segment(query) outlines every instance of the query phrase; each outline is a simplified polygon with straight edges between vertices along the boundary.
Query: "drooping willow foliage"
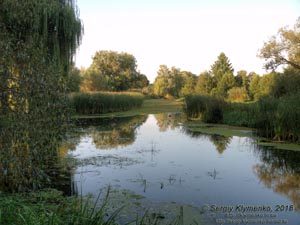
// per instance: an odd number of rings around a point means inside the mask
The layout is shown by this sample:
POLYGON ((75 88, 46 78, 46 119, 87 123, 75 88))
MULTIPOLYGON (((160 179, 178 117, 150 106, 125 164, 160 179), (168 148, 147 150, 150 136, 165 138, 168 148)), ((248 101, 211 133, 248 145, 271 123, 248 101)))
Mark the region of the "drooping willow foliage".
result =
POLYGON ((76 50, 80 43, 83 29, 82 28, 82 23, 78 17, 78 13, 75 2, 70 0, 20 0, 2 0, 0 4, 0 22, 1 33, 5 35, 9 35, 11 45, 16 46, 21 42, 26 43, 33 43, 41 48, 47 48, 47 56, 56 62, 65 66, 69 65, 76 50))
POLYGON ((11 190, 15 191, 36 189, 41 187, 46 183, 51 183, 51 171, 57 167, 58 159, 57 148, 67 125, 68 117, 68 107, 66 93, 66 81, 73 56, 80 43, 83 29, 77 11, 75 2, 70 0, 0 0, 0 189, 11 190))

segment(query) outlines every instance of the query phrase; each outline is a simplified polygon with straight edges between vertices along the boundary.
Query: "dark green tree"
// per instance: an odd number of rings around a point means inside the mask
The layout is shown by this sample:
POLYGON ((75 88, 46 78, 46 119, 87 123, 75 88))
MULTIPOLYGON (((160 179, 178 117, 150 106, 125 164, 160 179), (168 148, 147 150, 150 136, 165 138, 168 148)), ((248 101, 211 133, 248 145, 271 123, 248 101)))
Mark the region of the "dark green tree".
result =
POLYGON ((223 51, 218 57, 217 59, 211 67, 211 72, 213 76, 217 86, 221 81, 224 75, 227 74, 233 74, 234 70, 231 65, 230 61, 223 51))

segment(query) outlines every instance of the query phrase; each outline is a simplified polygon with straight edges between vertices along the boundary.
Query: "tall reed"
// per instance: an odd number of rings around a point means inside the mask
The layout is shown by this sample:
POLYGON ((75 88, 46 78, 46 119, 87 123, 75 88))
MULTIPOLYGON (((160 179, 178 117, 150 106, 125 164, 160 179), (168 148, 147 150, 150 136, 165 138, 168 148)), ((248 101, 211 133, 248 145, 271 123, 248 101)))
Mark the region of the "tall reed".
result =
POLYGON ((193 118, 198 118, 204 121, 204 122, 213 123, 219 123, 223 122, 223 113, 226 106, 227 105, 225 101, 221 98, 213 97, 214 96, 196 95, 187 95, 185 98, 186 107, 185 110, 186 112, 188 117, 193 118))
POLYGON ((300 92, 276 98, 271 96, 262 97, 259 101, 252 103, 227 103, 223 100, 212 96, 190 95, 185 97, 186 107, 186 112, 188 117, 201 119, 203 122, 214 123, 222 123, 237 126, 245 126, 255 128, 257 128, 258 134, 261 136, 278 141, 285 141, 300 142, 300 92))
POLYGON ((139 93, 129 92, 97 92, 95 93, 74 93, 69 96, 70 102, 71 107, 75 110, 76 113, 81 114, 100 114, 112 112, 123 111, 129 110, 133 108, 140 107, 142 104, 144 99, 143 95, 139 93))

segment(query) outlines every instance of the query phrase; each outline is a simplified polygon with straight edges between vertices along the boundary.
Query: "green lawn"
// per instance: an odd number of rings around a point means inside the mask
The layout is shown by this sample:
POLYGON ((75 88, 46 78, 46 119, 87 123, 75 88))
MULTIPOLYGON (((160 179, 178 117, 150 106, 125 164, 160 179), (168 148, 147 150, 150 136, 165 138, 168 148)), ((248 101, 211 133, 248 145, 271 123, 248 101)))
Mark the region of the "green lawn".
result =
POLYGON ((102 117, 123 116, 129 116, 140 115, 153 114, 169 112, 182 112, 183 110, 183 101, 176 100, 160 99, 145 99, 141 107, 140 108, 136 108, 128 111, 121 112, 117 112, 102 114, 94 115, 96 114, 90 115, 77 115, 73 117, 75 118, 83 118, 102 117))

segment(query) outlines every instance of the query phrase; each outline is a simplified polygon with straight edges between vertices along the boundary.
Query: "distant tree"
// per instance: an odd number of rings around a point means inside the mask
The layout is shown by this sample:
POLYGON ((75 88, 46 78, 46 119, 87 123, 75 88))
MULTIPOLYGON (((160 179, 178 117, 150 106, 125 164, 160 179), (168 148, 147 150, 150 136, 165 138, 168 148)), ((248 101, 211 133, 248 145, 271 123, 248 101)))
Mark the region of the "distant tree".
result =
POLYGON ((249 95, 251 96, 249 96, 251 100, 258 100, 259 96, 260 96, 260 92, 259 85, 260 77, 259 75, 254 73, 254 74, 251 75, 251 77, 249 85, 249 95))
POLYGON ((275 85, 276 85, 276 81, 278 74, 274 72, 270 72, 272 73, 266 74, 260 77, 259 75, 255 74, 252 76, 249 87, 249 91, 251 100, 258 100, 264 96, 270 95, 274 89, 275 85))
POLYGON ((233 69, 231 64, 230 61, 226 55, 222 52, 218 57, 217 59, 211 67, 211 72, 213 76, 217 86, 220 81, 221 81, 222 77, 226 74, 232 74, 233 76, 234 69, 233 69))
POLYGON ((160 67, 157 73, 157 77, 156 77, 154 82, 153 85, 153 90, 154 94, 160 97, 162 97, 166 96, 168 92, 169 84, 168 77, 169 79, 169 72, 170 74, 168 67, 165 65, 160 65, 160 67))
POLYGON ((228 99, 232 102, 245 102, 249 100, 249 98, 247 90, 243 87, 235 87, 231 88, 228 92, 228 99))
POLYGON ((69 73, 67 80, 67 84, 68 92, 78 92, 80 90, 80 86, 83 79, 83 77, 81 75, 81 71, 73 65, 69 73))
POLYGON ((241 71, 238 71, 236 77, 235 75, 236 85, 238 87, 243 87, 247 88, 247 87, 249 84, 249 80, 247 75, 247 71, 243 70, 239 70, 241 71))
POLYGON ((172 67, 169 73, 168 82, 168 94, 172 96, 173 97, 178 98, 180 94, 181 89, 183 85, 183 78, 182 78, 180 69, 173 67, 172 67))
POLYGON ((196 85, 195 90, 196 93, 202 95, 207 95, 211 94, 212 90, 214 87, 214 83, 213 78, 210 72, 208 71, 204 71, 206 72, 201 73, 198 78, 196 85))
POLYGON ((217 86, 216 93, 218 95, 225 97, 227 97, 227 94, 228 90, 229 90, 235 86, 235 79, 232 73, 230 72, 228 72, 223 75, 217 86))
POLYGON ((157 73, 157 76, 154 82, 153 86, 154 90, 154 94, 161 97, 168 97, 166 96, 178 98, 179 97, 181 89, 183 85, 183 78, 182 78, 180 69, 173 67, 170 69, 165 65, 160 65, 160 67, 157 73))
POLYGON ((91 68, 87 69, 89 70, 84 71, 83 76, 83 80, 81 84, 80 90, 83 91, 106 91, 108 90, 106 77, 102 74, 98 72, 98 71, 91 68))
POLYGON ((264 43, 264 45, 260 51, 259 56, 266 60, 265 68, 274 70, 281 65, 289 65, 297 69, 300 69, 300 16, 294 25, 293 29, 289 29, 289 27, 284 27, 279 30, 277 36, 271 37, 269 41, 264 43))
POLYGON ((263 75, 259 81, 258 86, 259 91, 258 92, 256 95, 256 99, 260 99, 261 97, 270 95, 272 90, 274 89, 275 84, 277 75, 279 75, 275 72, 271 72, 271 73, 263 75))
POLYGON ((195 91, 196 82, 197 76, 190 72, 184 71, 182 71, 181 74, 182 80, 183 78, 183 83, 182 87, 180 91, 180 97, 182 97, 189 94, 193 94, 195 91))
POLYGON ((122 91, 127 90, 133 87, 139 86, 147 83, 145 76, 140 74, 137 70, 136 58, 132 55, 127 53, 120 53, 112 51, 99 51, 94 55, 92 64, 88 70, 95 76, 96 75, 102 77, 96 80, 105 80, 107 89, 111 91, 122 91))
POLYGON ((131 82, 131 88, 136 88, 141 89, 147 87, 149 85, 149 81, 146 75, 142 74, 139 74, 136 78, 135 76, 131 82))
POLYGON ((235 82, 233 74, 234 71, 230 62, 227 56, 222 52, 218 57, 218 58, 211 67, 211 72, 213 76, 214 82, 214 87, 212 91, 212 94, 223 96, 227 95, 227 91, 235 85, 235 82))

